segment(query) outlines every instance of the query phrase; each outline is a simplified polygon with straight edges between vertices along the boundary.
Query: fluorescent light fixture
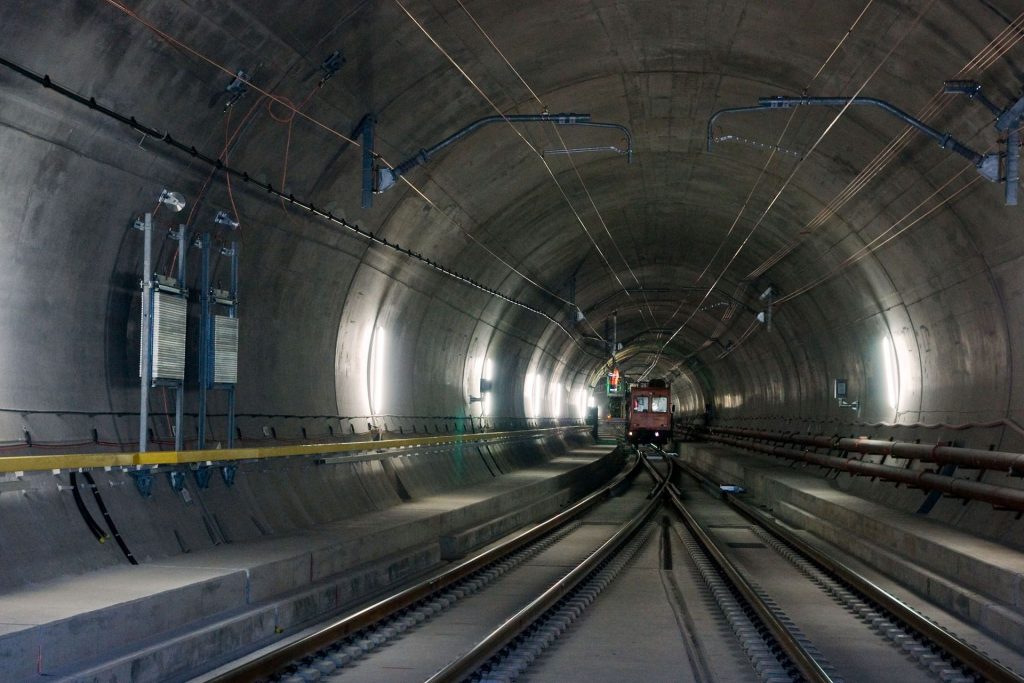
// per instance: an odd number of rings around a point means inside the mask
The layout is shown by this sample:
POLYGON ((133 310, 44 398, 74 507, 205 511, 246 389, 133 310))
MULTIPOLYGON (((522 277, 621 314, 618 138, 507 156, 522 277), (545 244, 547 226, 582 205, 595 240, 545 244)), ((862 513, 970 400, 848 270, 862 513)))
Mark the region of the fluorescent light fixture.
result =
POLYGON ((551 388, 550 397, 550 405, 551 417, 557 418, 561 417, 562 397, 562 383, 557 383, 551 388))
POLYGON ((383 327, 378 327, 373 337, 373 347, 371 358, 371 393, 370 397, 371 411, 374 415, 380 414, 383 410, 385 390, 384 385, 386 342, 386 335, 383 327))
POLYGON ((534 397, 533 401, 534 409, 534 417, 541 417, 543 410, 543 399, 545 392, 544 384, 539 374, 536 378, 534 386, 534 397))
POLYGON ((890 336, 885 336, 882 341, 882 351, 886 390, 887 401, 890 408, 895 411, 897 409, 899 389, 899 369, 894 346, 890 336))
POLYGON ((527 417, 535 417, 534 398, 534 391, 535 377, 534 373, 528 373, 526 376, 524 386, 524 411, 527 417))

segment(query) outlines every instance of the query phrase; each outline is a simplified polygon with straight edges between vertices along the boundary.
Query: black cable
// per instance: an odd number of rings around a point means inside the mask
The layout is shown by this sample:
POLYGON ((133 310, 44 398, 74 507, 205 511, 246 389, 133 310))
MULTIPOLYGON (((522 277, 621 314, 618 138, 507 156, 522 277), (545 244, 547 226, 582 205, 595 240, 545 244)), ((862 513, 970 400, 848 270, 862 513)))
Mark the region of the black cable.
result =
POLYGON ((73 471, 70 475, 74 501, 82 517, 90 531, 98 542, 104 543, 107 538, 86 507, 83 500, 78 486, 77 477, 77 473, 73 471))
POLYGON ((312 214, 349 230, 363 238, 416 260, 443 274, 495 297, 545 318, 560 329, 583 351, 591 356, 605 358, 585 348, 575 336, 553 317, 537 308, 497 291, 409 249, 390 243, 385 239, 341 218, 334 216, 332 212, 319 209, 312 204, 276 189, 268 182, 264 183, 251 177, 248 173, 227 165, 219 158, 215 158, 198 151, 194 145, 187 145, 172 138, 169 132, 162 132, 138 122, 135 117, 126 116, 114 110, 99 104, 94 97, 87 98, 52 81, 48 74, 41 76, 15 63, 0 57, 0 64, 21 76, 127 126, 145 135, 161 141, 203 162, 264 190, 268 193, 312 214))
POLYGON ((103 501, 98 488, 90 472, 84 470, 83 475, 92 489, 95 499, 103 517, 112 535, 118 544, 125 556, 132 565, 137 565, 138 563, 121 536, 103 501))

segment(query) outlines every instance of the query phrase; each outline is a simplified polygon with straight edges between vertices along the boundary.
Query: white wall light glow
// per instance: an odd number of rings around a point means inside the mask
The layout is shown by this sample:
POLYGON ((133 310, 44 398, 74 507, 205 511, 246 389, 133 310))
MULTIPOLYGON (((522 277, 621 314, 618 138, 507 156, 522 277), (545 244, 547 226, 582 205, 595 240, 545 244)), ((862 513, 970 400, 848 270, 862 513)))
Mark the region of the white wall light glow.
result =
POLYGON ((889 336, 885 336, 882 340, 882 346, 881 353, 883 361, 883 369, 885 381, 886 397, 889 408, 896 412, 898 404, 900 379, 899 376, 899 366, 895 351, 894 344, 889 336))
POLYGON ((372 414, 377 415, 383 411, 385 393, 384 380, 386 355, 386 335, 383 327, 377 327, 373 337, 370 362, 371 370, 370 375, 371 379, 370 386, 370 402, 372 414))
POLYGON ((563 391, 561 383, 556 383, 551 387, 550 398, 550 416, 556 418, 561 417, 563 391))

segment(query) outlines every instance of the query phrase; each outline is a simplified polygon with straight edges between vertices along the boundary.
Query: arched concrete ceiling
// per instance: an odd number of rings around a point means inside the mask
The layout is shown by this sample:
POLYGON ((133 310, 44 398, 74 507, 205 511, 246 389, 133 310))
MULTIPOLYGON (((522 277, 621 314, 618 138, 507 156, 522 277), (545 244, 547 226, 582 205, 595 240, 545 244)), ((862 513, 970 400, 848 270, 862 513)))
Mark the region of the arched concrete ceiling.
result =
MULTIPOLYGON (((991 113, 966 98, 940 94, 944 79, 975 78, 1000 106, 1019 96, 1022 81, 1020 7, 1007 0, 886 2, 533 2, 412 0, 368 2, 206 2, 71 0, 56 4, 20 0, 0 7, 6 37, 0 55, 230 163, 235 167, 545 313, 546 317, 496 298, 239 183, 228 186, 222 173, 4 70, 0 71, 0 197, 0 407, 24 410, 129 410, 134 399, 141 237, 129 227, 165 186, 186 195, 190 225, 206 230, 216 209, 230 209, 242 221, 242 327, 240 409, 252 412, 367 415, 370 337, 380 327, 390 336, 385 413, 396 415, 460 414, 469 410, 485 357, 496 363, 494 413, 521 414, 527 374, 574 389, 604 368, 606 320, 615 313, 624 369, 675 377, 687 411, 713 400, 725 415, 829 415, 840 410, 829 397, 831 378, 847 376, 868 420, 1021 418, 1022 278, 1022 209, 1003 206, 1002 185, 979 180, 970 164, 877 110, 808 108, 740 114, 720 119, 715 134, 736 137, 705 150, 707 118, 717 109, 751 105, 766 95, 866 95, 883 98, 982 151, 997 149, 991 113), (365 114, 375 115, 378 163, 397 164, 479 117, 544 111, 586 113, 632 130, 634 161, 608 152, 544 155, 544 150, 625 144, 618 131, 533 124, 488 126, 447 150, 360 209, 361 155, 347 139, 365 114), (253 89, 225 113, 226 88, 238 68, 252 75, 253 89), (774 307, 771 329, 754 320, 770 283, 785 301, 774 307), (319 89, 320 62, 335 49, 347 60, 319 89), (586 320, 576 323, 569 305, 573 288, 586 320)), ((159 245, 158 264, 166 271, 174 254, 171 243, 159 245)), ((157 214, 167 228, 181 219, 157 214)))

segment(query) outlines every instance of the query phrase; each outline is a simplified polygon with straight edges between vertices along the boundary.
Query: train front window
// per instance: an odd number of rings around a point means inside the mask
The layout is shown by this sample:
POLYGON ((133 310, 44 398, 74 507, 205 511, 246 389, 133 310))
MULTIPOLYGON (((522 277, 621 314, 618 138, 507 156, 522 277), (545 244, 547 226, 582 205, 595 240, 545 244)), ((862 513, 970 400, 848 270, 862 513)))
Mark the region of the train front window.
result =
POLYGON ((651 412, 664 413, 668 411, 668 397, 653 397, 651 404, 651 412))
POLYGON ((633 408, 634 412, 647 412, 649 408, 648 407, 649 397, 645 396, 640 396, 635 398, 634 397, 633 408))

